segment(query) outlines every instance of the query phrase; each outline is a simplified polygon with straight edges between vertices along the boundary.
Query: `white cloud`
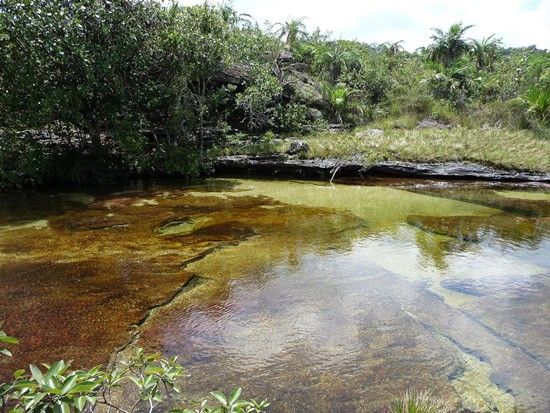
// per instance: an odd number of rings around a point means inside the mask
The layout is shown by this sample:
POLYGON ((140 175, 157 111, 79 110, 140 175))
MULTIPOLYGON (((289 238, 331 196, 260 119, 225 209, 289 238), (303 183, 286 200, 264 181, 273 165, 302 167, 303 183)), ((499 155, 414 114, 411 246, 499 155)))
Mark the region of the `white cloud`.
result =
MULTIPOLYGON (((550 0, 369 0, 358 1, 354 0, 322 1, 317 0, 234 0, 233 5, 239 12, 251 14, 259 23, 267 20, 274 22, 287 20, 292 17, 306 17, 305 22, 309 29, 319 27, 324 31, 331 31, 334 37, 352 38, 369 43, 389 41, 405 40, 405 47, 410 50, 428 44, 432 26, 446 28, 457 21, 476 25, 468 34, 473 37, 482 37, 495 33, 497 37, 501 37, 507 46, 526 46, 535 44, 540 48, 550 49, 550 0)), ((183 4, 203 3, 199 0, 179 0, 183 4)))

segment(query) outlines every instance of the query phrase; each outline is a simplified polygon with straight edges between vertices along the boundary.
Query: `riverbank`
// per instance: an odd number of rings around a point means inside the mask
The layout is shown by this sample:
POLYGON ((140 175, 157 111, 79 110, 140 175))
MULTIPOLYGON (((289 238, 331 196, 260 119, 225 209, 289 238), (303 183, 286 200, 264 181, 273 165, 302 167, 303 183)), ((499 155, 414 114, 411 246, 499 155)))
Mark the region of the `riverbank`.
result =
POLYGON ((496 129, 434 128, 420 129, 377 129, 359 129, 347 132, 322 132, 299 138, 279 138, 259 137, 255 139, 233 139, 226 147, 219 151, 216 164, 218 172, 243 173, 270 173, 288 176, 292 175, 317 178, 331 176, 336 169, 339 176, 363 176, 368 175, 381 176, 426 177, 453 179, 467 179, 550 182, 550 138, 530 131, 516 131, 496 129))

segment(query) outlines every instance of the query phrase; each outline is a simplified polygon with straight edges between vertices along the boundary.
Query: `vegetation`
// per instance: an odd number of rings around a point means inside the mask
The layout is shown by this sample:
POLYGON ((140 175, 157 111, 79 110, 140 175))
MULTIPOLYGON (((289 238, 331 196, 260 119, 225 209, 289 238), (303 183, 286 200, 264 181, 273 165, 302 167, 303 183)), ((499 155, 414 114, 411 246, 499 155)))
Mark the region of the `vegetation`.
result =
MULTIPOLYGON (((51 365, 43 363, 43 369, 35 365, 29 365, 30 374, 23 370, 17 370, 13 375, 14 381, 10 383, 0 383, 0 413, 21 413, 25 412, 44 413, 90 413, 102 408, 119 413, 131 413, 145 411, 150 413, 165 410, 171 405, 179 403, 172 396, 181 392, 176 383, 185 371, 175 357, 167 359, 158 354, 145 354, 142 349, 137 349, 136 353, 127 360, 109 369, 97 366, 87 370, 71 370, 70 363, 60 360, 51 365)), ((210 392, 211 400, 205 399, 196 403, 196 407, 170 408, 166 413, 265 413, 270 404, 266 401, 241 400, 242 388, 237 388, 227 395, 219 391, 210 392)), ((454 410, 450 404, 427 393, 417 393, 409 390, 403 397, 394 401, 390 407, 390 413, 447 413, 454 410)), ((0 329, 0 343, 11 345, 18 344, 17 340, 0 329)), ((0 355, 11 357, 11 352, 3 348, 0 355)))
MULTIPOLYGON (((70 364, 61 360, 51 365, 43 364, 43 369, 34 365, 29 366, 30 374, 23 370, 14 371, 14 381, 10 383, 0 383, 0 412, 20 413, 24 412, 47 413, 66 413, 75 412, 90 413, 101 407, 120 413, 131 413, 141 411, 159 411, 172 395, 180 393, 175 381, 183 375, 183 367, 177 363, 177 358, 166 359, 159 354, 146 354, 139 348, 132 357, 110 369, 103 369, 100 365, 87 370, 70 370, 70 364)), ((262 413, 270 405, 265 401, 258 402, 239 399, 243 390, 239 388, 232 391, 229 396, 217 391, 209 393, 214 401, 205 399, 198 403, 198 408, 183 408, 171 409, 169 413, 262 413)), ((17 344, 17 340, 0 330, 0 343, 17 344)), ((11 357, 9 350, 2 350, 0 354, 11 357)))
POLYGON ((421 393, 418 393, 414 391, 407 391, 403 397, 394 401, 391 406, 390 411, 392 413, 448 413, 453 411, 452 405, 445 401, 437 398, 425 392, 421 393))
MULTIPOLYGON (((499 129, 472 129, 468 128, 436 129, 408 129, 394 128, 395 125, 406 125, 411 122, 411 118, 386 119, 373 124, 381 129, 382 133, 375 133, 368 129, 363 129, 335 134, 331 133, 316 133, 303 139, 309 146, 309 150, 299 156, 306 158, 336 158, 361 162, 367 167, 375 162, 389 160, 420 162, 451 162, 458 161, 475 162, 505 169, 527 170, 537 172, 548 172, 550 168, 550 140, 539 139, 534 132, 525 130, 509 131, 505 134, 499 129)), ((240 141, 230 142, 224 149, 216 152, 225 155, 245 154, 250 155, 264 155, 284 153, 289 149, 289 141, 272 139, 261 140, 244 144, 240 141)))
POLYGON ((191 178, 208 172, 209 148, 224 144, 227 136, 237 133, 310 133, 324 129, 331 123, 352 126, 406 117, 410 129, 427 117, 452 126, 499 129, 504 141, 519 130, 528 130, 533 139, 548 140, 550 117, 550 52, 533 47, 506 49, 493 34, 481 40, 467 38, 470 26, 456 23, 448 29, 434 29, 431 44, 412 53, 404 50, 401 42, 390 44, 372 44, 333 39, 319 31, 308 32, 302 18, 262 27, 249 16, 239 14, 228 6, 164 4, 154 0, 71 1, 55 0, 3 0, 0 9, 0 188, 55 182, 93 182, 133 175, 176 175, 191 178))

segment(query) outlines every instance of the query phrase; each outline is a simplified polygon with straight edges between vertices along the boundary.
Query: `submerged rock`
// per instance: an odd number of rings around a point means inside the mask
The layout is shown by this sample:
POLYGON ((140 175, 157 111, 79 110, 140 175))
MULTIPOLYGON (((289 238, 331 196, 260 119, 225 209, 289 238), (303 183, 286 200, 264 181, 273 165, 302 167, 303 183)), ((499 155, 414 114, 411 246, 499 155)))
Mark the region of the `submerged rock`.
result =
POLYGON ((187 235, 192 233, 201 228, 207 224, 210 223, 210 219, 205 217, 190 218, 186 217, 178 220, 174 220, 167 222, 154 231, 164 236, 177 235, 187 235))

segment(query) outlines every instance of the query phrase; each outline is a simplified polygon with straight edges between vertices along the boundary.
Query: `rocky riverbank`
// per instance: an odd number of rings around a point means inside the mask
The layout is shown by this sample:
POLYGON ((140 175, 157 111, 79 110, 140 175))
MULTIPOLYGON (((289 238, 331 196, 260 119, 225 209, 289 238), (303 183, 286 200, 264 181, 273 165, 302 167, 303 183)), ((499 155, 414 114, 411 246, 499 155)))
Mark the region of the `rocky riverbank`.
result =
POLYGON ((475 163, 463 162, 439 162, 435 163, 395 161, 383 161, 367 166, 358 161, 350 161, 333 158, 329 159, 302 159, 281 154, 266 156, 239 155, 221 156, 215 160, 215 175, 246 175, 303 178, 308 179, 330 179, 333 175, 337 177, 390 177, 413 178, 427 178, 457 180, 471 180, 513 182, 534 182, 550 184, 550 174, 500 169, 475 163))

